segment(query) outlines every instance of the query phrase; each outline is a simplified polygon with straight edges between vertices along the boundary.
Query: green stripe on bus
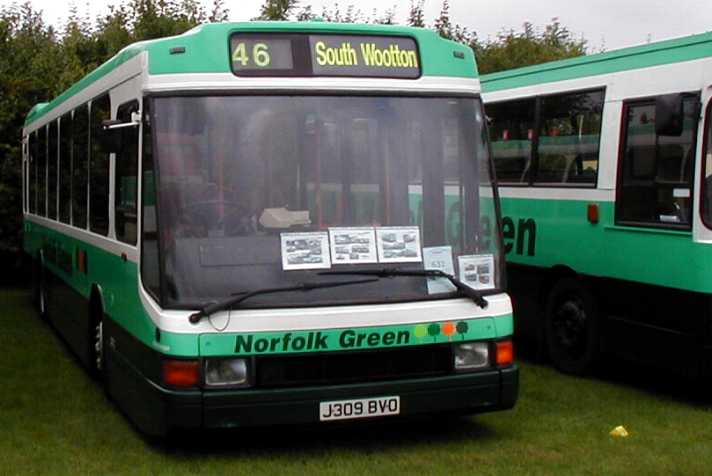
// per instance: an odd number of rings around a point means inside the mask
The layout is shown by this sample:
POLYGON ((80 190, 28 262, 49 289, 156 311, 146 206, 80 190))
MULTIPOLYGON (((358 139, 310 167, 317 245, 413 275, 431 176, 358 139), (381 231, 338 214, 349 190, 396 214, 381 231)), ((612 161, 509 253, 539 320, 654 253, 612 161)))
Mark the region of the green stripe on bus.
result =
POLYGON ((690 231, 661 230, 650 227, 621 227, 614 224, 614 203, 579 200, 552 200, 524 198, 502 198, 505 247, 508 251, 507 260, 513 263, 549 268, 558 265, 564 265, 586 275, 620 279, 705 293, 712 293, 712 282, 709 278, 709 271, 712 267, 712 255, 707 244, 694 242, 690 231), (590 203, 599 203, 600 219, 599 224, 590 224, 587 219, 587 208, 590 203))
POLYGON ((290 354, 297 353, 347 351, 448 343, 452 342, 500 338, 510 336, 513 330, 512 314, 495 317, 439 321, 404 325, 296 331, 231 333, 221 334, 201 334, 200 339, 200 353, 204 356, 290 354))
MULTIPOLYGON (((139 294, 138 268, 136 263, 124 261, 121 257, 42 225, 29 221, 25 221, 25 236, 24 249, 27 254, 34 257, 42 251, 45 266, 55 275, 81 296, 88 300, 90 296, 92 284, 97 282, 101 287, 105 313, 146 345, 159 349, 164 347, 155 343, 155 326, 142 305, 139 294), (80 248, 86 252, 87 274, 77 271, 77 252, 80 248)), ((179 346, 172 345, 170 353, 177 355, 195 355, 197 351, 197 340, 194 335, 192 345, 182 339, 179 346)), ((73 315, 69 312, 65 319, 73 319, 73 315)))

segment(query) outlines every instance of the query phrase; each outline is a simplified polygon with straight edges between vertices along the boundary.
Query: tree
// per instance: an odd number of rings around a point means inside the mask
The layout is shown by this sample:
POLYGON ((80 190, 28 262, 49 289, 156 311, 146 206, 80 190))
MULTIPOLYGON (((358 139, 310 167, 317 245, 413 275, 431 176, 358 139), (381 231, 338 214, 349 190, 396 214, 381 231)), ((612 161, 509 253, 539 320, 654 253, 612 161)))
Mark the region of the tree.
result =
POLYGON ((288 20, 291 13, 297 8, 299 1, 297 0, 265 0, 265 3, 261 6, 260 15, 255 19, 262 20, 284 21, 288 20))
POLYGON ((316 17, 317 16, 313 13, 311 5, 307 5, 301 9, 297 15, 297 21, 313 21, 316 17))
MULTIPOLYGON (((46 101, 56 94, 59 84, 53 79, 58 77, 61 70, 57 40, 54 30, 43 22, 40 12, 33 9, 28 2, 18 6, 14 4, 0 9, 0 91, 0 266, 7 270, 15 267, 21 247, 22 228, 21 167, 22 162, 20 138, 25 115, 36 102, 46 101)), ((2 275, 10 279, 15 278, 15 273, 7 272, 2 275)))
POLYGON ((89 37, 89 41, 95 42, 97 47, 97 62, 112 56, 132 42, 132 33, 129 28, 132 16, 124 4, 116 6, 109 6, 109 14, 97 19, 97 28, 96 33, 89 37))
POLYGON ((410 0, 410 8, 408 17, 407 21, 407 25, 414 27, 425 27, 424 10, 424 0, 410 0))
POLYGON ((557 18, 553 18, 550 24, 545 26, 540 33, 531 23, 525 23, 519 33, 511 30, 500 33, 496 39, 482 44, 478 43, 472 45, 477 57, 479 72, 487 73, 584 55, 587 51, 587 41, 582 38, 576 38, 572 32, 560 24, 557 18))
POLYGON ((92 37, 92 30, 89 22, 85 17, 81 17, 76 8, 72 7, 67 22, 64 27, 62 41, 58 44, 59 54, 58 60, 62 65, 62 70, 57 79, 61 90, 66 89, 88 73, 103 61, 103 55, 99 55, 96 43, 92 37))
POLYGON ((229 15, 229 10, 223 4, 223 0, 213 0, 212 8, 208 17, 208 22, 215 23, 224 22, 228 21, 229 15))
POLYGON ((440 15, 434 22, 433 28, 441 37, 462 43, 471 46, 476 42, 476 34, 472 33, 465 27, 463 27, 458 24, 453 24, 450 18, 449 8, 449 0, 444 0, 440 15))
POLYGON ((362 11, 358 9, 352 4, 348 5, 345 11, 342 11, 338 2, 335 2, 330 10, 325 6, 322 11, 322 17, 324 21, 339 23, 363 23, 367 21, 362 11))
POLYGON ((444 0, 441 10, 440 15, 434 22, 433 29, 442 37, 448 39, 452 39, 453 35, 453 26, 450 19, 449 8, 449 0, 444 0))
POLYGON ((395 5, 389 9, 387 9, 383 15, 379 16, 376 11, 374 11, 372 23, 379 24, 388 25, 392 25, 396 24, 395 18, 396 12, 396 7, 395 5))
POLYGON ((132 0, 127 4, 127 9, 132 12, 131 24, 132 36, 132 41, 138 41, 177 35, 182 33, 206 21, 206 13, 199 0, 183 0, 179 3, 169 0, 132 0))
POLYGON ((200 0, 181 0, 180 4, 174 4, 172 9, 169 13, 169 15, 175 22, 175 34, 179 34, 189 30, 201 24, 206 22, 206 12, 200 0))

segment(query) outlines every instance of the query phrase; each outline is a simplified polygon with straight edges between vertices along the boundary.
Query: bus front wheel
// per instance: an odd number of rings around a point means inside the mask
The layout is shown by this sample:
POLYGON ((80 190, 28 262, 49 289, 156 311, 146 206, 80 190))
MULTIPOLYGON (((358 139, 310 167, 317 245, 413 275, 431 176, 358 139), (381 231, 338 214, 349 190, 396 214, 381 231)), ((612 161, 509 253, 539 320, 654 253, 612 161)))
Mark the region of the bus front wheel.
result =
POLYGON ((88 345, 89 345, 89 366, 90 372, 98 381, 104 381, 105 377, 106 361, 106 339, 104 325, 104 316, 103 307, 98 292, 93 291, 90 300, 90 321, 88 345))
POLYGON ((548 296, 546 307, 545 335, 549 357, 556 368, 562 372, 577 375, 582 375, 588 373, 596 362, 600 354, 598 321, 595 301, 593 295, 587 286, 579 280, 574 278, 563 278, 556 282, 548 296))

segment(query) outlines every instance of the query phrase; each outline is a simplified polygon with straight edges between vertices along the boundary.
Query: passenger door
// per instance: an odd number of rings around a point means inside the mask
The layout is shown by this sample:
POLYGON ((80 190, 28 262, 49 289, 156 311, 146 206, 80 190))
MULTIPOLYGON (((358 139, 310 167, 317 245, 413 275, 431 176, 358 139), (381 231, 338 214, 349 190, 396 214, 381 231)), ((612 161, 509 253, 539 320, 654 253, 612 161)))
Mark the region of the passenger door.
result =
POLYGON ((642 361, 675 368, 686 368, 691 358, 688 353, 700 348, 705 300, 704 295, 699 292, 699 275, 694 271, 700 249, 693 244, 692 236, 695 158, 697 154, 697 133, 699 118, 699 93, 683 94, 683 111, 682 134, 666 135, 656 133, 656 97, 623 102, 615 210, 615 225, 607 229, 608 234, 610 275, 619 279, 603 282, 604 292, 600 293, 612 317, 606 324, 607 347, 614 353, 619 350, 642 361))

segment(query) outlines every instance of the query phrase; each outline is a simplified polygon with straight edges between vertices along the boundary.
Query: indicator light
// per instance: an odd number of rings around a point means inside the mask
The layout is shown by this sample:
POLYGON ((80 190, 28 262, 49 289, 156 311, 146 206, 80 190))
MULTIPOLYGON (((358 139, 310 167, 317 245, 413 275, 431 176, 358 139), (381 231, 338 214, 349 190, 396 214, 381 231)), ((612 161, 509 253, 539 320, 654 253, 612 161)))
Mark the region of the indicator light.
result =
POLYGON ((164 360, 162 364, 162 371, 163 381, 168 385, 175 387, 187 388, 197 386, 199 382, 199 366, 198 361, 192 360, 164 360))
POLYGON ((504 366, 512 364, 514 360, 514 353, 513 344, 511 340, 505 340, 507 341, 496 342, 496 363, 500 366, 504 366))

